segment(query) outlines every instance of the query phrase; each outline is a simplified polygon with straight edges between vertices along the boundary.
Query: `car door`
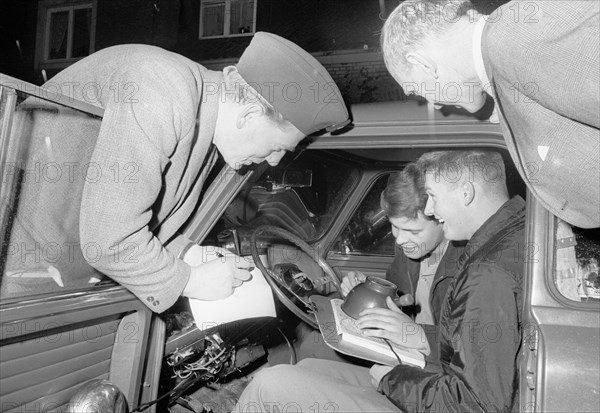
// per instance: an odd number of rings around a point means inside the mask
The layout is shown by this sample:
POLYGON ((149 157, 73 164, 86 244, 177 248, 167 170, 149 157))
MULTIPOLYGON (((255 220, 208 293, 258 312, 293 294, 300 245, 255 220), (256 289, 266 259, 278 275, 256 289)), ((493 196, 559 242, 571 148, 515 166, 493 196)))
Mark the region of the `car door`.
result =
POLYGON ((525 303, 524 312, 524 334, 520 382, 521 412, 599 412, 600 408, 600 281, 598 274, 598 263, 600 259, 600 239, 597 231, 572 228, 544 209, 533 197, 529 195, 527 226, 525 303))
MULTIPOLYGON (((160 361, 162 349, 160 322, 145 305, 127 290, 111 281, 80 274, 74 245, 57 243, 52 231, 77 222, 79 216, 74 194, 82 191, 75 183, 75 174, 93 170, 88 157, 94 147, 82 139, 68 142, 52 128, 68 119, 72 124, 98 131, 101 123, 102 109, 6 76, 0 76, 0 190, 1 194, 0 213, 1 232, 0 267, 0 412, 38 412, 65 411, 72 397, 84 383, 97 379, 108 379, 124 394, 130 409, 157 396, 159 370, 151 367, 160 361), (27 232, 42 242, 28 243, 22 237, 27 232), (65 158, 64 154, 84 154, 79 158, 65 158), (47 122, 40 128, 42 118, 47 122)), ((88 245, 90 254, 97 253, 93 245, 88 245)))

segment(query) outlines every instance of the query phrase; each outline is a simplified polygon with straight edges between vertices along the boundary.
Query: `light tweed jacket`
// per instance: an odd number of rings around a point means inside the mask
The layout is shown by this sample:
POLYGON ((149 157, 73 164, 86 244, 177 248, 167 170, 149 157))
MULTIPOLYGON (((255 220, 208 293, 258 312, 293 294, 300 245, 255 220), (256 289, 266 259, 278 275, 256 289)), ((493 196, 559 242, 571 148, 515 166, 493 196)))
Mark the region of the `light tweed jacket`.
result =
MULTIPOLYGON (((51 161, 63 169, 61 179, 30 179, 23 185, 17 219, 13 225, 11 242, 31 251, 38 247, 42 254, 13 254, 5 269, 28 269, 52 266, 58 269, 66 286, 88 281, 95 272, 103 273, 127 288, 154 311, 161 312, 170 307, 180 295, 190 275, 190 267, 176 257, 186 242, 177 232, 196 207, 204 180, 216 156, 212 141, 218 109, 218 89, 222 80, 221 73, 209 71, 191 60, 156 47, 141 45, 122 45, 104 49, 67 68, 49 81, 47 87, 60 88, 65 95, 84 100, 105 108, 103 120, 70 116, 61 109, 62 121, 56 122, 56 109, 49 105, 47 110, 31 110, 34 121, 32 141, 24 170, 32 170, 36 162, 46 165, 51 161), (48 245, 52 245, 60 254, 49 254, 48 245)), ((46 103, 36 101, 38 108, 46 103)))
POLYGON ((541 1, 536 2, 510 2, 499 9, 486 23, 482 41, 482 48, 486 72, 495 89, 502 129, 512 158, 531 191, 547 209, 565 221, 580 227, 600 227, 600 42, 599 1, 541 1))

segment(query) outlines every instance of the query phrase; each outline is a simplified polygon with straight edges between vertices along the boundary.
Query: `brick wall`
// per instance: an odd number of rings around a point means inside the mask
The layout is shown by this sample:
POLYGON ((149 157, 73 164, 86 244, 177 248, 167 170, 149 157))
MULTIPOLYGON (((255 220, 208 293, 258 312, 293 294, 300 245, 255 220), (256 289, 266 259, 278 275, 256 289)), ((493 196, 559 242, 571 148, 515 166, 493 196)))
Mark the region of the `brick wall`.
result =
POLYGON ((342 55, 317 57, 327 69, 349 103, 366 103, 370 102, 400 100, 405 97, 401 88, 390 75, 385 66, 380 53, 373 52, 371 53, 347 53, 342 55))
MULTIPOLYGON (((382 55, 379 51, 359 50, 349 50, 347 51, 338 51, 334 53, 312 53, 315 57, 330 73, 348 103, 365 103, 381 101, 403 100, 405 96, 401 88, 388 72, 384 64, 382 55)), ((199 63, 212 70, 220 70, 226 66, 236 64, 237 58, 229 59, 199 60, 199 63)))

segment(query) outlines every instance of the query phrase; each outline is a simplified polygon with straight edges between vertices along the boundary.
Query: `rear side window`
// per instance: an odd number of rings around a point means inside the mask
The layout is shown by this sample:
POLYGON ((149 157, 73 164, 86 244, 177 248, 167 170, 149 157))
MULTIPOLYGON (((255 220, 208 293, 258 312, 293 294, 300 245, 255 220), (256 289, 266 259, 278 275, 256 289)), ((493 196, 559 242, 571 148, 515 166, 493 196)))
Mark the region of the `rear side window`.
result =
POLYGON ((600 252, 600 232, 596 230, 590 230, 573 227, 563 221, 556 219, 555 231, 554 278, 558 291, 569 300, 580 302, 593 302, 600 303, 600 278, 599 274, 600 252))
POLYGON ((385 188, 390 174, 386 173, 375 182, 353 215, 352 218, 341 235, 339 242, 346 254, 377 255, 394 256, 395 240, 391 230, 391 226, 385 213, 380 205, 380 198, 381 194, 385 188))

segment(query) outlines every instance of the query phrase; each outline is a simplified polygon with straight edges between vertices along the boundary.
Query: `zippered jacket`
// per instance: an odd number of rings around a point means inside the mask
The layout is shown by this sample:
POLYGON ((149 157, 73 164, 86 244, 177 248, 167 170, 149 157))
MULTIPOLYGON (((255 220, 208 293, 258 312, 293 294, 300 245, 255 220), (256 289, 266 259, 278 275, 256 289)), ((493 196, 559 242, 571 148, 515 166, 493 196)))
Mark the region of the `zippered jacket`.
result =
POLYGON ((437 346, 439 368, 422 369, 406 365, 398 365, 380 381, 379 389, 404 412, 507 412, 513 410, 513 405, 518 399, 518 358, 521 342, 522 300, 522 277, 524 266, 524 231, 525 203, 521 197, 515 197, 506 203, 482 225, 469 241, 459 261, 459 270, 450 283, 440 314, 437 339, 429 342, 432 349, 437 346))

